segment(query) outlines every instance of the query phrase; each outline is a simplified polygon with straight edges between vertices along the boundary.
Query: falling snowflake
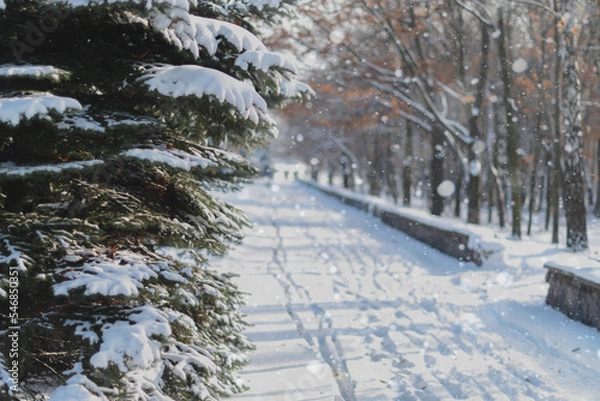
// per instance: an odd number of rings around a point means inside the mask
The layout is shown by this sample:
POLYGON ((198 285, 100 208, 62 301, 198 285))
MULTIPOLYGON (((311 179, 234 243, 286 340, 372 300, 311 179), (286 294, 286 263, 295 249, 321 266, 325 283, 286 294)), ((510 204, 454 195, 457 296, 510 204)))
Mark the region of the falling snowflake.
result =
POLYGON ((437 192, 440 196, 445 197, 449 197, 454 194, 455 190, 455 185, 452 181, 448 180, 444 180, 437 188, 437 192))

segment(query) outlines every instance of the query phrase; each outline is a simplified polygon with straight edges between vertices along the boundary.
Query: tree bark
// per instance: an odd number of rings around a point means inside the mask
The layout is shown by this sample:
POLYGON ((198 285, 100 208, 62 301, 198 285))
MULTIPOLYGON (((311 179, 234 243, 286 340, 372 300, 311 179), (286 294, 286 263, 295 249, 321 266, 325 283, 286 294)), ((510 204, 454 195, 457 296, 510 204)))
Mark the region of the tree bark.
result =
POLYGON ((407 126, 406 131, 406 143, 405 141, 406 155, 405 159, 403 162, 402 187, 403 191, 403 206, 410 206, 411 204, 412 173, 413 147, 412 145, 413 141, 413 134, 412 123, 407 120, 406 122, 407 126))
POLYGON ((371 151, 370 164, 368 164, 368 171, 367 176, 369 184, 369 194, 375 196, 381 196, 381 183, 382 179, 381 174, 381 147, 379 141, 379 135, 375 134, 370 134, 370 145, 371 151))
POLYGON ((462 202, 461 189, 463 184, 462 179, 462 175, 459 175, 457 179, 455 192, 454 195, 455 201, 454 216, 458 218, 462 217, 461 216, 461 210, 462 202))
POLYGON ((354 189, 353 170, 351 161, 349 157, 343 154, 340 159, 341 166, 342 172, 342 183, 344 188, 349 189, 354 189))
POLYGON ((559 244, 559 218, 560 192, 561 166, 561 116, 560 104, 561 92, 561 65, 559 51, 560 36, 559 31, 559 26, 561 23, 559 12, 558 0, 554 0, 554 10, 556 14, 555 21, 554 38, 556 49, 556 55, 554 79, 554 140, 552 153, 552 167, 550 177, 550 184, 548 196, 548 202, 549 210, 552 214, 552 238, 551 242, 555 244, 559 244))
POLYGON ((522 184, 520 166, 520 158, 518 154, 518 138, 517 131, 514 120, 516 110, 516 106, 511 96, 511 79, 509 69, 510 68, 508 56, 506 49, 506 41, 510 40, 507 34, 506 27, 504 23, 503 11, 500 7, 499 12, 499 24, 500 36, 498 42, 504 100, 506 117, 507 139, 507 150, 508 158, 511 193, 512 227, 512 236, 517 239, 521 239, 522 184))
POLYGON ((476 224, 480 224, 481 194, 481 161, 479 155, 482 150, 473 148, 480 143, 481 135, 478 124, 485 95, 485 90, 486 86, 490 43, 490 36, 487 27, 482 24, 481 32, 481 45, 480 54, 481 58, 479 68, 479 80, 477 84, 475 103, 473 103, 469 123, 470 134, 474 141, 469 148, 469 179, 467 188, 468 208, 468 214, 467 219, 468 223, 476 224))
POLYGON ((561 36, 561 40, 562 92, 562 128, 565 142, 563 155, 564 163, 564 203, 567 231, 566 244, 568 248, 577 251, 588 249, 585 196, 586 190, 584 178, 582 132, 581 121, 581 86, 579 78, 579 69, 577 61, 576 41, 577 37, 576 33, 578 28, 573 0, 566 0, 562 3, 564 8, 563 19, 565 26, 561 36))
POLYGON ((386 149, 386 165, 385 170, 386 184, 388 188, 388 191, 395 205, 398 203, 399 193, 398 189, 396 168, 395 157, 395 152, 393 148, 393 140, 392 133, 388 132, 386 135, 386 139, 385 143, 386 149))
MULTIPOLYGON (((528 215, 527 235, 530 236, 532 227, 533 214, 535 210, 536 199, 537 173, 537 166, 539 158, 540 150, 541 145, 539 141, 534 141, 534 157, 532 162, 530 179, 529 198, 528 215)), ((541 117, 539 117, 537 127, 537 132, 539 136, 541 122, 541 117)))
POLYGON ((438 192, 439 185, 443 182, 444 176, 444 138, 442 130, 438 129, 434 129, 432 133, 432 149, 431 172, 431 214, 435 216, 441 216, 444 208, 444 199, 438 192))
MULTIPOLYGON (((600 217, 600 179, 598 179, 597 182, 597 190, 595 207, 593 212, 594 216, 599 217, 600 217)), ((598 140, 597 143, 597 152, 596 156, 597 160, 597 174, 599 178, 600 176, 600 140, 598 140)))

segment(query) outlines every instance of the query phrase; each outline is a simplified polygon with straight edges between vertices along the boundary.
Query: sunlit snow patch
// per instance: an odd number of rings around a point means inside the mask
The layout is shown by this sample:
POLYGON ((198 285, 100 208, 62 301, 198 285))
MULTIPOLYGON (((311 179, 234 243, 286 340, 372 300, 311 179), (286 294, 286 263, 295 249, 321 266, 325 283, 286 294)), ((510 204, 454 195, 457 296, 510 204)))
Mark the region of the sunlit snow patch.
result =
POLYGON ((477 334, 481 329, 485 328, 485 325, 477 315, 470 313, 465 313, 461 318, 461 327, 464 332, 471 334, 477 334))
POLYGON ((506 272, 501 272, 496 276, 496 280, 498 284, 504 287, 510 287, 513 282, 513 276, 510 274, 506 272))
POLYGON ((325 364, 319 361, 312 361, 308 363, 306 367, 307 371, 316 376, 320 376, 325 370, 325 364))

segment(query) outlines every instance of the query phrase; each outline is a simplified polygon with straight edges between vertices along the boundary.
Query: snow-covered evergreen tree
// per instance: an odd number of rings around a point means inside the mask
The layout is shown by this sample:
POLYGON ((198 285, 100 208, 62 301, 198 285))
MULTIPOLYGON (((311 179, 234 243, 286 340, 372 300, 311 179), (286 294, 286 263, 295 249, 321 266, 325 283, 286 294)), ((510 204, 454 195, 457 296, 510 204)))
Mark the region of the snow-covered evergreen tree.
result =
POLYGON ((300 93, 306 88, 292 80, 296 68, 289 57, 269 51, 256 35, 254 24, 276 21, 277 16, 291 11, 290 3, 283 0, 0 0, 0 303, 2 355, 0 362, 0 399, 101 400, 210 400, 242 390, 234 371, 248 360, 244 352, 252 346, 241 333, 244 323, 239 310, 240 294, 226 273, 209 270, 207 257, 224 253, 228 244, 236 242, 246 221, 239 211, 212 196, 210 190, 234 188, 254 173, 254 168, 236 153, 226 150, 223 144, 239 149, 264 143, 277 131, 266 113, 268 104, 300 93))

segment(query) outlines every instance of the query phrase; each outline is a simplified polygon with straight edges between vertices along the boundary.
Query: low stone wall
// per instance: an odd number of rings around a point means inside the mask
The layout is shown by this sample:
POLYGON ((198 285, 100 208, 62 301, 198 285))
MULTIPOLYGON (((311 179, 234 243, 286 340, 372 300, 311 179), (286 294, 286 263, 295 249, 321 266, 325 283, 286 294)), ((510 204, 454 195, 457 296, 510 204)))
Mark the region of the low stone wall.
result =
POLYGON ((469 248, 470 240, 469 234, 443 228, 414 219, 410 217, 391 210, 385 209, 373 202, 369 201, 362 196, 340 191, 335 188, 325 187, 309 181, 302 181, 302 182, 323 192, 349 205, 371 213, 375 216, 380 218, 382 222, 405 233, 410 236, 429 245, 434 248, 448 255, 463 261, 469 261, 481 266, 483 262, 482 254, 477 250, 469 248))
POLYGON ((468 247, 469 241, 469 236, 463 233, 442 229, 438 227, 422 223, 389 211, 382 211, 375 208, 374 213, 377 216, 386 224, 402 231, 414 238, 423 242, 444 253, 454 257, 460 260, 471 261, 481 266, 483 261, 480 253, 468 247))
POLYGON ((570 318, 581 322, 587 325, 600 329, 600 284, 590 276, 590 278, 582 277, 577 270, 551 263, 547 263, 543 266, 548 269, 546 276, 546 280, 549 284, 549 288, 546 300, 547 304, 562 312, 570 318))
POLYGON ((330 188, 315 184, 309 181, 301 181, 310 186, 319 190, 324 193, 333 197, 348 205, 359 209, 368 212, 372 211, 373 207, 368 201, 359 198, 337 192, 334 188, 330 188))

